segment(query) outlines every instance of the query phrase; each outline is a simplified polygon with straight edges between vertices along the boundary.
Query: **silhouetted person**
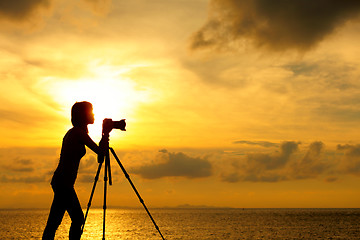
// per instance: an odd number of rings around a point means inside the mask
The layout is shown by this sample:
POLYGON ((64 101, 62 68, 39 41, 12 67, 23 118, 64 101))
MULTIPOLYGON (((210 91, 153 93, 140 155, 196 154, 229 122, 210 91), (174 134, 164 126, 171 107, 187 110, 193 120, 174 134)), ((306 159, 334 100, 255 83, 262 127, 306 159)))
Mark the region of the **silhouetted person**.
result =
POLYGON ((66 134, 63 139, 59 163, 52 177, 51 184, 54 194, 54 196, 49 215, 42 239, 47 240, 54 239, 55 233, 63 218, 65 211, 67 211, 72 221, 69 233, 69 239, 80 239, 81 233, 81 228, 84 222, 84 215, 78 198, 74 189, 74 185, 77 175, 80 161, 86 152, 85 145, 97 154, 104 152, 106 144, 102 144, 106 139, 100 141, 100 147, 89 137, 87 125, 94 123, 94 117, 92 104, 88 102, 77 102, 72 106, 71 113, 71 119, 73 126, 66 134))

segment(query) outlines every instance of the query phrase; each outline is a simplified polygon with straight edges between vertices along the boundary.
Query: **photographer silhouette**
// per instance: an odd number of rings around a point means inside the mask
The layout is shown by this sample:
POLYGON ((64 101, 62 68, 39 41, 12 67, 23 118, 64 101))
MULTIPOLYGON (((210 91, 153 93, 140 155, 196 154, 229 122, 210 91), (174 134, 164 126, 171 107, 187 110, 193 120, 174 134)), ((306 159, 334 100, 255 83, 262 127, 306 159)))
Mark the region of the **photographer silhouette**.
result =
POLYGON ((46 226, 42 238, 44 240, 50 240, 54 239, 56 230, 59 227, 66 210, 71 218, 71 225, 69 233, 69 239, 80 239, 81 235, 81 228, 84 222, 84 215, 81 206, 74 188, 74 184, 76 179, 81 158, 85 155, 86 152, 85 145, 97 154, 103 154, 107 147, 108 139, 101 138, 99 146, 89 137, 87 124, 94 124, 94 117, 92 104, 84 101, 85 102, 77 102, 72 106, 71 113, 71 120, 73 127, 66 134, 63 139, 59 163, 52 177, 51 184, 54 194, 54 196, 46 226))

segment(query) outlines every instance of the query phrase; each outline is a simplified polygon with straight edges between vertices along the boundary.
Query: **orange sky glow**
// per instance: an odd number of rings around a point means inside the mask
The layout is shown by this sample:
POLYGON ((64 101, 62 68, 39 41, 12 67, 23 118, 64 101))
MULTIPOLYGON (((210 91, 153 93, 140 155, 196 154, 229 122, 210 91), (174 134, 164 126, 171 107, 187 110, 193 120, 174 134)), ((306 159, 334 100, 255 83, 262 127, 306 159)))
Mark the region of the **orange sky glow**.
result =
MULTIPOLYGON (((307 6, 305 1, 296 1, 174 0, 145 1, 77 0, 21 0, 0 4, 0 145, 0 190, 3 196, 0 200, 0 208, 48 208, 53 197, 49 182, 58 162, 62 138, 71 125, 70 108, 77 101, 90 101, 94 106, 95 124, 89 127, 89 135, 97 142, 101 139, 102 118, 110 118, 114 120, 127 119, 127 131, 113 130, 110 136, 110 142, 149 207, 174 207, 182 205, 225 207, 360 207, 360 49, 358 45, 360 37, 360 4, 355 1, 331 1, 326 8, 319 3, 307 6)), ((109 188, 108 206, 141 206, 116 162, 112 160, 114 185, 109 188)), ((97 167, 96 156, 87 148, 87 154, 81 161, 76 187, 82 206, 86 207, 97 167)), ((102 184, 98 184, 93 205, 102 206, 102 184)))

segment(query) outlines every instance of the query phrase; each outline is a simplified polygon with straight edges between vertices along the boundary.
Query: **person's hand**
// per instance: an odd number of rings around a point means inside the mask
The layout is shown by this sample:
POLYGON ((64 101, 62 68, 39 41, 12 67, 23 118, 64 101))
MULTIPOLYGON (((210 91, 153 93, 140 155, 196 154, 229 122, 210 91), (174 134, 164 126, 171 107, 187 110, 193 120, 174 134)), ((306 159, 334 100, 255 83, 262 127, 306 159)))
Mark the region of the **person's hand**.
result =
POLYGON ((99 150, 100 150, 98 154, 98 163, 103 163, 105 154, 106 154, 106 150, 107 152, 109 148, 109 139, 103 136, 99 143, 99 150))
POLYGON ((109 139, 105 139, 107 138, 103 136, 99 143, 100 152, 101 152, 104 156, 109 147, 109 139))

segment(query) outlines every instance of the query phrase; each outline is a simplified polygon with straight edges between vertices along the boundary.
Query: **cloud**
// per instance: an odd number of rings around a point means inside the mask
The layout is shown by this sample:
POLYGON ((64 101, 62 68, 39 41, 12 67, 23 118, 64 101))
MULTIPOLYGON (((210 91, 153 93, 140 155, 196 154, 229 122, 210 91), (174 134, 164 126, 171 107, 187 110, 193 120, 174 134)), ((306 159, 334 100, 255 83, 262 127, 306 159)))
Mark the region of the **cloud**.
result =
POLYGON ((112 10, 112 0, 91 0, 69 1, 41 0, 19 0, 13 1, 9 0, 0 1, 0 20, 11 22, 22 27, 25 23, 25 27, 28 31, 30 25, 32 29, 42 27, 44 23, 50 24, 59 20, 61 24, 65 24, 70 23, 74 26, 85 28, 87 23, 93 27, 96 22, 90 18, 95 16, 102 17, 107 15, 112 10), (49 17, 45 23, 44 17, 49 17), (50 18, 53 14, 56 18, 50 18))
POLYGON ((225 48, 235 43, 244 44, 249 41, 253 43, 258 47, 265 47, 272 50, 279 51, 290 49, 296 49, 301 51, 308 50, 315 46, 348 21, 357 17, 360 11, 360 2, 356 0, 341 1, 333 0, 320 0, 314 1, 292 0, 279 0, 275 1, 267 0, 255 0, 251 1, 241 0, 211 0, 210 11, 209 18, 205 25, 192 36, 191 49, 197 49, 213 47, 216 48, 225 48))
MULTIPOLYGON (((308 146, 306 151, 299 149, 300 142, 289 141, 281 143, 280 149, 278 151, 267 153, 247 153, 242 162, 241 159, 233 160, 232 164, 232 170, 228 169, 221 174, 222 181, 232 183, 248 181, 253 182, 274 182, 317 178, 322 176, 324 181, 329 182, 333 182, 337 180, 339 174, 344 173, 344 171, 340 172, 341 167, 339 165, 337 159, 332 161, 327 157, 331 155, 331 151, 325 154, 325 144, 320 141, 313 142, 308 146)), ((360 176, 360 160, 358 160, 355 165, 359 171, 360 176)), ((354 149, 352 145, 350 152, 354 152, 354 149)), ((354 154, 359 158, 360 154, 354 154)), ((338 147, 342 149, 345 147, 338 147)), ((350 150, 346 148, 348 152, 350 150)), ((349 165, 354 166, 354 164, 349 165)))
MULTIPOLYGON (((324 144, 320 141, 316 141, 316 142, 311 143, 307 152, 304 157, 296 162, 291 166, 293 171, 292 175, 293 175, 294 178, 301 179, 312 178, 317 176, 323 173, 328 169, 330 168, 330 167, 329 163, 322 161, 322 153, 324 148, 324 144)), ((326 181, 332 181, 330 180, 334 178, 330 178, 326 181)))
POLYGON ((34 15, 40 10, 44 8, 49 8, 50 4, 50 0, 17 0, 15 1, 0 1, 0 19, 5 19, 13 21, 24 21, 28 19, 34 15))
POLYGON ((97 155, 90 151, 87 151, 90 153, 88 153, 81 159, 79 167, 79 172, 86 173, 94 173, 94 175, 98 166, 97 157, 97 155))
POLYGON ((267 170, 277 169, 283 167, 287 164, 290 159, 291 155, 296 151, 298 150, 298 145, 300 144, 295 142, 291 141, 289 142, 283 142, 280 147, 280 151, 279 153, 269 154, 255 153, 257 154, 250 154, 248 155, 247 164, 248 168, 255 171, 258 169, 267 170))
MULTIPOLYGON (((87 183, 94 183, 95 181, 95 173, 93 174, 84 174, 80 173, 82 174, 79 173, 79 174, 76 181, 78 182, 87 183)), ((101 179, 100 177, 99 179, 101 179)))
POLYGON ((249 141, 242 140, 233 142, 235 144, 243 144, 254 145, 258 145, 264 147, 275 147, 279 146, 279 144, 266 141, 249 141))
POLYGON ((338 145, 337 147, 338 151, 340 151, 344 153, 340 163, 340 170, 345 173, 352 174, 358 176, 360 176, 360 144, 355 145, 351 145, 347 144, 345 145, 338 145))
POLYGON ((150 179, 154 179, 164 177, 179 177, 196 178, 207 177, 212 174, 212 167, 209 161, 205 158, 192 158, 181 152, 175 153, 171 153, 164 150, 159 151, 161 154, 157 160, 162 162, 158 163, 154 163, 132 168, 131 171, 132 173, 141 175, 144 178, 150 179))
POLYGON ((31 183, 46 182, 50 183, 50 179, 58 161, 58 157, 59 157, 57 148, 46 147, 42 148, 38 147, 17 147, 15 148, 0 148, 0 182, 7 183, 31 183))
POLYGON ((5 170, 13 172, 32 172, 34 171, 33 162, 31 159, 15 159, 10 163, 4 164, 3 167, 5 170))
MULTIPOLYGON (((97 155, 90 151, 87 151, 90 153, 88 153, 81 159, 78 172, 77 181, 78 182, 89 183, 93 183, 95 180, 95 176, 99 165, 97 161, 97 155)), ((104 165, 103 163, 101 171, 104 171, 104 165)), ((113 174, 113 167, 111 170, 113 174)))
POLYGON ((290 141, 281 143, 280 150, 273 153, 250 153, 246 155, 245 161, 241 163, 233 162, 234 171, 227 173, 222 174, 222 180, 226 182, 237 182, 241 181, 262 182, 275 182, 283 180, 288 180, 288 176, 284 173, 284 169, 291 159, 294 154, 298 149, 298 145, 301 143, 290 141))

